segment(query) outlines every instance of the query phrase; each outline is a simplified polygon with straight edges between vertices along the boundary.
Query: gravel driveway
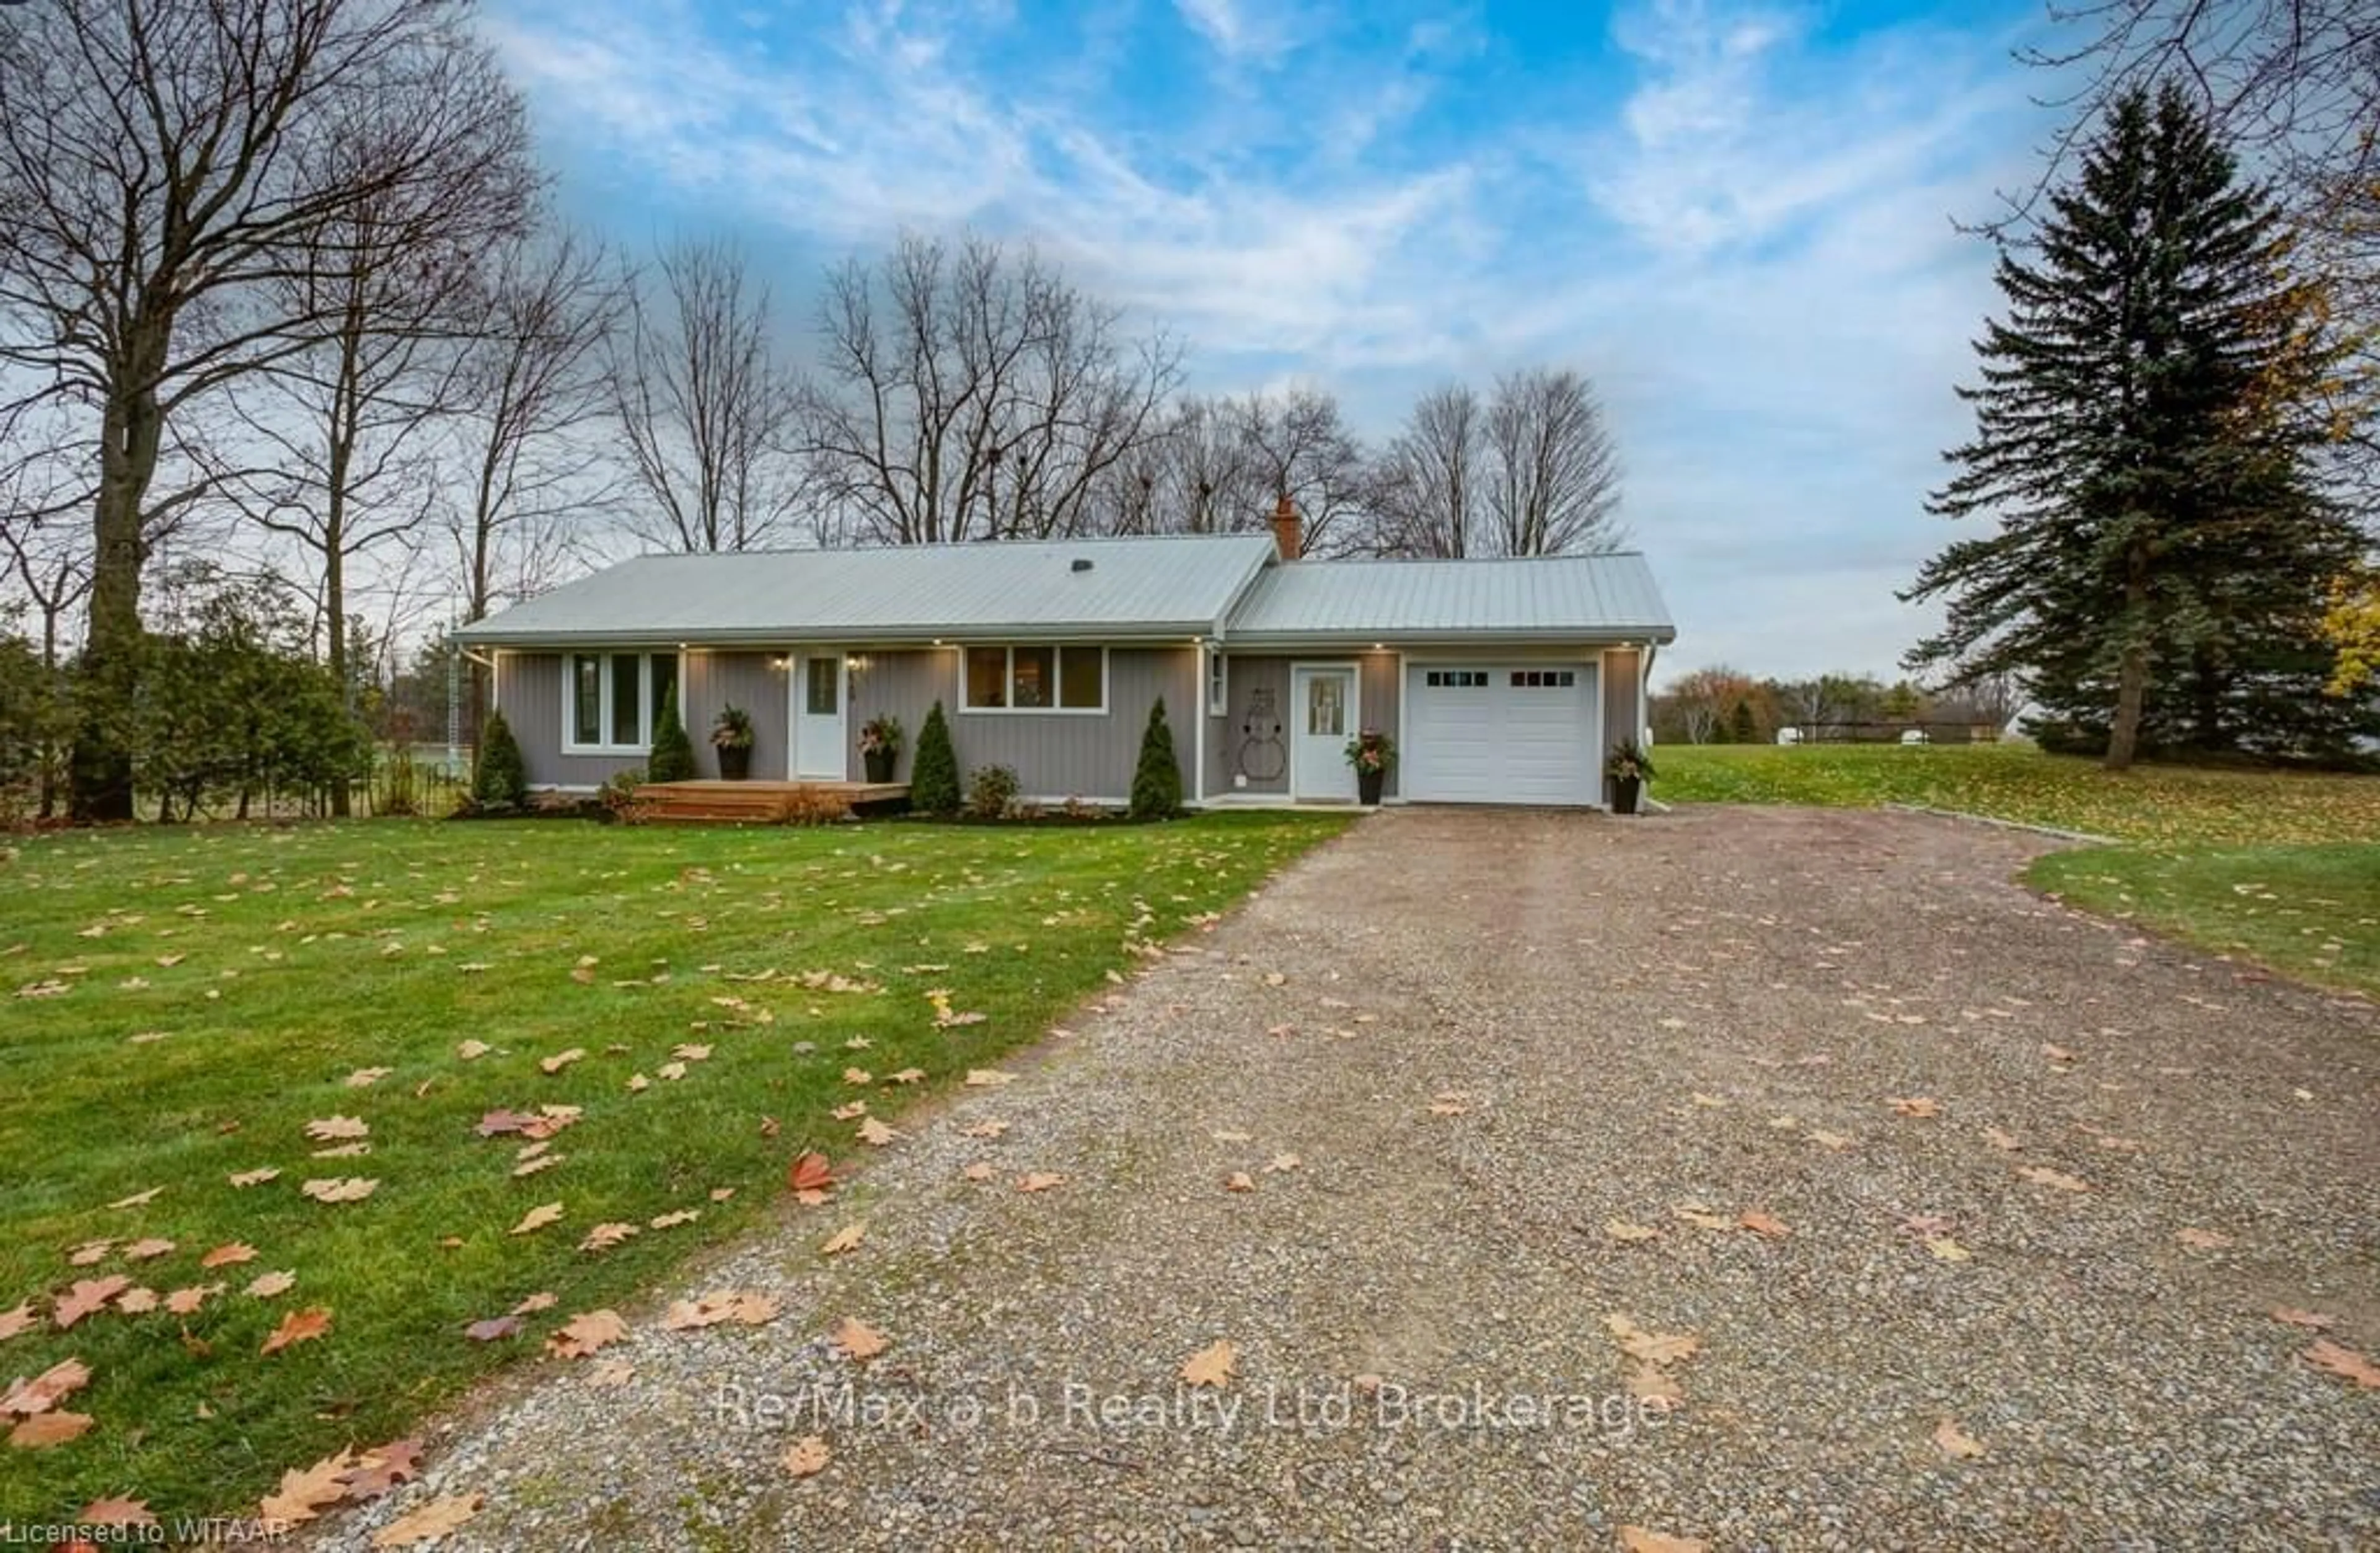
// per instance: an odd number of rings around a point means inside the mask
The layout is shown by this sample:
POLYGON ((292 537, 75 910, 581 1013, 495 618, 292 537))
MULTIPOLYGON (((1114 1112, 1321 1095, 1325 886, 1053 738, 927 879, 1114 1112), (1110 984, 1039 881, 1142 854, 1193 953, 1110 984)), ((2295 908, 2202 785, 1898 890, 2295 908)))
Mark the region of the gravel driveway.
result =
POLYGON ((1625 1525, 1736 1548, 2369 1548, 2380 1545, 2380 1394, 2301 1359, 2323 1333, 2274 1317, 2276 1307, 2332 1317, 2330 1340, 2380 1357, 2380 1013, 2152 941, 2033 899, 2010 882, 2039 838, 1920 815, 1712 808, 1629 823, 1591 815, 1393 811, 1371 817, 1012 1067, 1021 1076, 915 1119, 843 1193, 667 1290, 763 1290, 783 1303, 774 1323, 674 1332, 632 1311, 631 1378, 558 1360, 431 1435, 423 1483, 334 1531, 353 1540, 437 1492, 487 1497, 457 1546, 500 1547, 1618 1547, 1625 1525), (1235 1350, 1228 1385, 1183 1388, 1184 1363, 1223 1339, 1235 1350), (860 1364, 825 1340, 844 1315, 877 1327, 890 1346, 860 1364), (815 1476, 789 1476, 785 1448, 816 1433, 833 1455, 815 1476), (864 1244, 830 1260, 819 1243, 864 1220, 864 1244))

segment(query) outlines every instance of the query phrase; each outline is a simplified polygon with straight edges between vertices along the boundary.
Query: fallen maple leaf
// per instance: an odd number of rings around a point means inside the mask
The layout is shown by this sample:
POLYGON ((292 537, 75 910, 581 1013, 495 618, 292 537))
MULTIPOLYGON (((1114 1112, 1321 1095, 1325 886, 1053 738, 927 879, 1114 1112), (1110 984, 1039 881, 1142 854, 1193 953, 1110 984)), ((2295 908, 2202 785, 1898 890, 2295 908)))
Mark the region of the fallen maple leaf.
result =
POLYGON ((997 1174, 997 1167, 989 1161, 976 1161, 963 1167, 961 1173, 965 1179, 975 1181, 988 1180, 997 1174))
POLYGON ((2075 1053, 2059 1046, 2045 1043, 2040 1047, 2040 1052, 2044 1058, 2054 1064, 2070 1064, 2080 1059, 2075 1053))
POLYGON ((517 1315, 505 1315, 471 1322, 465 1328, 465 1335, 473 1341, 489 1342, 517 1336, 525 1325, 517 1315))
POLYGON ((582 1252, 601 1252, 613 1248, 639 1232, 636 1225, 621 1222, 608 1222, 595 1225, 582 1240, 578 1248, 582 1252))
POLYGON ((2200 1250, 2216 1250, 2229 1246, 2232 1242, 2231 1238, 2221 1233, 2195 1228, 2186 1228, 2177 1232, 2176 1239, 2184 1246, 2200 1250))
POLYGON ((1246 1172, 1234 1172, 1225 1178, 1223 1184, 1226 1191, 1235 1192, 1248 1192, 1256 1190, 1256 1182, 1246 1172))
POLYGON ((2335 1318, 2329 1315, 2293 1307, 2275 1307, 2269 1313, 2273 1319, 2287 1324, 2318 1331, 2326 1329, 2335 1325, 2335 1318))
POLYGON ((1702 1540, 1660 1533, 1634 1524, 1623 1524, 1620 1529, 1623 1553, 1707 1553, 1707 1544, 1702 1540))
POLYGON ((798 1156, 791 1164, 788 1173, 789 1187, 797 1192, 825 1192, 836 1183, 829 1160, 825 1155, 813 1151, 798 1156))
POLYGON ((787 1474, 797 1478, 812 1476, 825 1469, 832 1460, 832 1452, 826 1441, 819 1436, 808 1436, 797 1440, 784 1452, 782 1464, 787 1474))
POLYGON ((0 1340, 6 1340, 30 1331, 41 1324, 30 1301, 25 1301, 13 1308, 0 1313, 0 1340))
POLYGON ((1783 1239, 1793 1233, 1790 1227, 1765 1212, 1751 1210, 1740 1214, 1738 1221, 1741 1227, 1768 1239, 1783 1239))
POLYGON ((91 1415, 55 1411, 35 1415, 17 1425, 8 1435, 8 1445, 19 1449, 50 1449, 79 1437, 92 1426, 95 1421, 91 1415))
POLYGON ((1905 1117, 1923 1119, 1937 1118, 1940 1113, 1939 1102, 1931 1097, 1891 1098, 1888 1103, 1896 1112, 1905 1117))
POLYGON ((273 1298, 285 1292, 295 1286, 296 1279, 293 1272, 283 1270, 261 1275, 250 1283, 244 1292, 249 1296, 261 1299, 273 1298))
POLYGON ((1983 1136, 1996 1148, 2008 1152, 2016 1152, 2022 1146, 2014 1135, 1997 1126, 1983 1128, 1983 1136))
POLYGON ((454 1532, 479 1514, 483 1496, 474 1493, 432 1499, 377 1531, 370 1540, 373 1548, 394 1548, 434 1541, 454 1532))
POLYGON ((392 1073, 394 1070, 384 1067, 374 1067, 357 1070, 349 1074, 345 1081, 346 1087, 356 1088, 370 1087, 392 1073))
POLYGON ((352 1449, 344 1449, 334 1456, 325 1458, 302 1471, 285 1470, 278 1488, 261 1501, 260 1508, 263 1520, 291 1525, 310 1522, 346 1495, 348 1474, 357 1461, 352 1449))
POLYGON ((393 1490, 398 1484, 414 1480, 418 1475, 421 1443, 417 1437, 398 1440, 365 1450, 357 1468, 347 1477, 347 1498, 357 1500, 371 1499, 393 1490))
POLYGON ((254 1260, 259 1253, 253 1246, 241 1242, 234 1242, 216 1247, 203 1255, 200 1265, 202 1269, 212 1269, 220 1266, 245 1263, 254 1260))
POLYGON ((2301 1355, 2304 1362, 2317 1369, 2352 1382, 2360 1388, 2380 1388, 2380 1365, 2374 1365, 2366 1356, 2326 1339, 2318 1339, 2301 1355))
POLYGON ((331 1178, 306 1180, 300 1187, 302 1195, 324 1204, 336 1204, 358 1201, 370 1196, 380 1183, 377 1179, 351 1178, 331 1178))
POLYGON ((1971 1259, 1972 1253, 1954 1239, 1948 1235, 1936 1235, 1924 1238, 1922 1242, 1927 1252, 1938 1260, 1950 1263, 1961 1263, 1971 1259))
POLYGON ((1002 1119, 988 1119, 963 1129, 965 1136, 980 1139, 998 1139, 1009 1130, 1011 1124, 1002 1119))
POLYGON ((456 1049, 456 1056, 461 1059, 467 1061, 474 1060, 485 1055, 492 1048, 486 1043, 474 1039, 468 1039, 459 1044, 456 1049))
POLYGON ((566 1068, 585 1058, 586 1053, 583 1048, 574 1047, 540 1059, 539 1065, 541 1070, 549 1075, 557 1074, 566 1068))
POLYGON ((1830 1150, 1839 1152, 1848 1148, 1853 1140, 1848 1136, 1822 1129, 1812 1129, 1804 1134, 1808 1140, 1830 1150))
POLYGON ((1963 1430, 1955 1419, 1944 1417, 1931 1436, 1932 1442, 1947 1459, 1962 1460, 1979 1458, 1986 1452, 1984 1445, 1963 1430))
POLYGON ((1609 1238, 1626 1243, 1637 1243, 1658 1238, 1659 1230, 1617 1218, 1612 1218, 1606 1221, 1604 1231, 1609 1238))
POLYGON ((2033 1183, 2069 1192, 2081 1192, 2090 1191, 2088 1183, 2078 1178, 2046 1167, 2022 1167, 2017 1169, 2018 1176, 2033 1183))
POLYGON ((370 1128, 361 1119, 335 1115, 330 1118, 309 1120, 303 1129, 309 1138, 318 1142, 334 1142, 365 1138, 369 1135, 370 1128))
POLYGON ((1181 1379, 1190 1387, 1223 1387, 1233 1377, 1237 1350, 1228 1339, 1219 1339, 1215 1342, 1193 1354, 1183 1364, 1180 1371, 1181 1379))
POLYGON ((105 1259, 116 1242, 111 1239, 98 1239, 80 1243, 70 1251, 67 1258, 70 1266, 91 1266, 105 1259))
POLYGON ((526 1296, 510 1313, 516 1315, 528 1315, 552 1307, 558 1302, 556 1295, 549 1291, 540 1291, 526 1296))
POLYGON ((611 1388, 624 1386, 634 1378, 636 1372, 633 1366, 624 1361, 614 1359, 602 1361, 588 1371, 588 1380, 590 1385, 611 1388))
POLYGON ((820 1253, 827 1256, 840 1255, 856 1250, 865 1241, 865 1223, 855 1223, 839 1230, 820 1245, 820 1253))
POLYGON ((145 1287, 137 1286, 125 1291, 116 1298, 115 1305, 118 1312, 128 1315, 146 1314, 156 1309, 159 1303, 159 1297, 154 1290, 145 1287))
POLYGON ((658 1216, 649 1221, 649 1228, 657 1230, 665 1229, 696 1221, 701 1216, 698 1209, 679 1209, 658 1216))
POLYGON ((331 1312, 324 1307, 310 1307, 289 1312, 273 1332, 268 1335, 260 1351, 261 1354, 269 1355, 296 1343, 320 1339, 331 1328, 331 1312))
POLYGON ((280 1173, 277 1168, 269 1167, 243 1172, 233 1173, 227 1179, 234 1188, 246 1188, 268 1182, 277 1178, 280 1173))
POLYGON ((1286 1173, 1299 1168, 1302 1163, 1300 1157, 1293 1154, 1275 1154, 1265 1167, 1266 1173, 1286 1173))
POLYGON ((89 1383, 92 1372, 78 1358, 68 1358, 31 1379, 18 1378, 0 1399, 0 1414, 30 1416, 50 1411, 56 1403, 89 1383))
POLYGON ((573 1316, 547 1341, 548 1352, 565 1358, 586 1357, 614 1342, 626 1339, 628 1329, 624 1320, 613 1310, 604 1308, 573 1316))
POLYGON ((1630 1396, 1645 1403, 1657 1405, 1665 1410, 1682 1403, 1684 1399, 1682 1390, 1673 1377, 1650 1363, 1637 1361, 1628 1366, 1623 1376, 1623 1387, 1630 1396))
POLYGON ((557 1200, 530 1209, 508 1232, 512 1236, 520 1236, 531 1233, 559 1220, 564 1215, 564 1204, 557 1200))
POLYGON ((865 1119, 856 1131, 856 1136, 860 1141, 872 1146, 880 1147, 887 1145, 899 1135, 897 1131, 876 1118, 871 1117, 865 1119))
POLYGON ((830 1335, 833 1347, 845 1357, 855 1361, 865 1361, 883 1352, 889 1345, 888 1340, 881 1333, 855 1317, 846 1316, 841 1319, 830 1335))
POLYGON ((51 1317, 60 1330, 70 1328, 82 1319, 103 1309, 117 1295, 131 1286, 131 1279, 121 1275, 113 1275, 104 1278, 79 1280, 73 1283, 66 1293, 55 1297, 51 1317))
POLYGON ((78 1524, 89 1526, 113 1526, 143 1528, 157 1527, 160 1523, 143 1501, 125 1497, 112 1497, 94 1500, 81 1510, 74 1518, 78 1524))
POLYGON ((128 1260, 136 1261, 150 1260, 169 1253, 176 1249, 176 1242, 171 1240, 152 1237, 134 1241, 125 1247, 123 1253, 128 1260))
POLYGON ((1018 1179, 1015 1189, 1022 1192, 1038 1192, 1049 1190, 1064 1183, 1067 1178, 1062 1174, 1048 1172, 1031 1172, 1018 1179))
POLYGON ((830 1113, 832 1119, 840 1121, 855 1120, 868 1113, 868 1103, 863 1099, 857 1099, 833 1108, 830 1113))

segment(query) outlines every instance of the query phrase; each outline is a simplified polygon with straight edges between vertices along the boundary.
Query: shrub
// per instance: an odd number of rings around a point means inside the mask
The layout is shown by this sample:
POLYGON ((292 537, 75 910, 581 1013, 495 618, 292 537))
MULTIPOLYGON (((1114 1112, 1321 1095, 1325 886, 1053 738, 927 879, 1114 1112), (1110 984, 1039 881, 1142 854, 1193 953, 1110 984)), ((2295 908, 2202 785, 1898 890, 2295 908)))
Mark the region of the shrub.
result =
POLYGON ((913 765, 910 794, 913 808, 921 813, 945 816, 958 812, 961 802, 958 764, 941 702, 935 702, 921 728, 913 765))
POLYGON ((842 822, 852 816, 850 800, 842 793, 821 787, 804 785, 795 788, 780 801, 773 813, 778 823, 796 826, 811 826, 842 822))
POLYGON ((1144 737, 1131 792, 1129 811, 1131 818, 1144 820, 1168 818, 1181 813, 1183 783, 1161 697, 1153 704, 1144 737))
POLYGON ((630 767, 614 773, 603 782, 598 789, 597 800, 603 811, 622 824, 639 824, 646 816, 644 808, 636 798, 637 790, 649 779, 645 769, 630 767))
POLYGON ((479 810, 516 810, 527 806, 528 786, 523 758, 516 740, 501 712, 490 711, 483 728, 472 787, 473 806, 479 810))
POLYGON ((671 782, 692 780, 698 774, 694 752, 678 710, 674 685, 666 688, 656 714, 649 758, 650 781, 671 782))
POLYGON ((1020 784, 1016 772, 1008 765, 993 764, 977 768, 969 776, 966 808, 970 815, 981 819, 998 819, 1007 816, 1014 806, 1020 784))
POLYGON ((408 743, 392 740, 387 749, 385 762, 376 776, 370 803, 371 813, 383 816, 415 816, 420 813, 419 773, 408 743))

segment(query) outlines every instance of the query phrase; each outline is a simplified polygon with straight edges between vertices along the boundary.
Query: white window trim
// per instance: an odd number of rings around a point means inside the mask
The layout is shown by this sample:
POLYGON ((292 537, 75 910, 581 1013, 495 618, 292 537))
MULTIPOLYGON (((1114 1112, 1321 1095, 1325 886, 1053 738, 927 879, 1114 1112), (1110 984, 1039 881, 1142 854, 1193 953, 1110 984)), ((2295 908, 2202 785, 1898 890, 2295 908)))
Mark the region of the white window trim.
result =
POLYGON ((1206 692, 1207 715, 1211 717, 1228 716, 1228 655, 1219 650, 1210 654, 1208 661, 1206 692))
POLYGON ((589 652, 570 651, 563 654, 561 670, 562 753, 573 755, 650 755, 652 727, 658 708, 650 692, 654 659, 676 659, 675 683, 679 691, 679 716, 684 720, 684 654, 675 652, 638 652, 639 682, 641 689, 639 714, 640 742, 632 745, 608 742, 582 743, 575 740, 577 681, 574 660, 592 655, 603 666, 599 677, 599 729, 612 728, 613 678, 610 660, 626 654, 609 650, 589 652))
MULTIPOLYGON (((1055 653, 1089 650, 1092 644, 1058 642, 1024 641, 1012 642, 968 642, 959 647, 959 711, 961 715, 1106 717, 1110 715, 1111 654, 1107 645, 1096 647, 1100 655, 1100 704, 1095 708, 1050 706, 1041 707, 988 706, 975 705, 967 698, 971 688, 967 656, 977 650, 999 650, 1004 653, 1003 685, 1014 691, 1014 653, 1019 648, 1050 648, 1055 653)), ((1052 681, 1053 695, 1059 690, 1058 682, 1052 681)))

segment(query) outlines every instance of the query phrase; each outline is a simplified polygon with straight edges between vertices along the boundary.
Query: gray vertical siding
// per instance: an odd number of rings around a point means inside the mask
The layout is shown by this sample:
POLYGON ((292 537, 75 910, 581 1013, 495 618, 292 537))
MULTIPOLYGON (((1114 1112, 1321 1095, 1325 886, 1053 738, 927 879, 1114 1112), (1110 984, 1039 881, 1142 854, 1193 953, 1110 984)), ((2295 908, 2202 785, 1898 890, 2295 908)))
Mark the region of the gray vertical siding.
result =
MULTIPOLYGON (((718 776, 717 753, 708 740, 714 718, 730 703, 751 714, 757 733, 750 773, 755 778, 774 779, 785 776, 787 752, 785 674, 771 666, 774 654, 766 653, 687 651, 680 654, 681 715, 695 747, 698 770, 702 776, 718 776)), ((621 771, 643 767, 643 755, 585 755, 563 753, 563 654, 507 651, 498 659, 497 702, 520 744, 530 785, 540 787, 594 787, 621 771)))
POLYGON ((1603 654, 1601 677, 1604 703, 1603 751, 1622 740, 1640 738, 1643 721, 1640 704, 1640 666, 1637 649, 1609 649, 1603 654))
POLYGON ((1198 691, 1195 652, 1187 648, 1113 647, 1109 654, 1108 706, 1104 715, 970 713, 960 710, 960 653, 955 648, 867 652, 868 666, 857 675, 852 696, 853 738, 863 722, 885 712, 900 717, 905 734, 895 778, 910 780, 917 735, 934 701, 943 704, 962 776, 980 765, 1005 764, 1016 770, 1022 793, 1037 799, 1128 800, 1143 731, 1155 699, 1164 697, 1187 789, 1198 691))
MULTIPOLYGON (((1293 666, 1302 662, 1356 663, 1359 671, 1358 713, 1361 728, 1400 738, 1401 689, 1398 654, 1370 651, 1303 654, 1228 654, 1227 658, 1227 713, 1208 719, 1207 797, 1212 801, 1235 795, 1286 796, 1289 790, 1286 748, 1294 710, 1290 703, 1293 666), (1255 708, 1268 691, 1273 709, 1272 715, 1259 720, 1255 708), (1235 785, 1235 777, 1245 775, 1247 781, 1235 785)), ((1383 789, 1387 796, 1398 794, 1393 768, 1383 789)))
MULTIPOLYGON (((1186 793, 1197 694, 1196 651, 1186 646, 1163 648, 1112 648, 1109 654, 1108 707, 1105 716, 960 712, 951 722, 962 773, 985 764, 1006 764, 1016 770, 1022 793, 1032 797, 1123 801, 1129 798, 1141 741, 1152 704, 1164 698, 1186 793)), ((951 655, 954 689, 957 656, 951 655)))

